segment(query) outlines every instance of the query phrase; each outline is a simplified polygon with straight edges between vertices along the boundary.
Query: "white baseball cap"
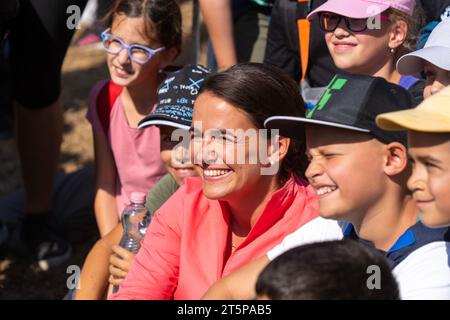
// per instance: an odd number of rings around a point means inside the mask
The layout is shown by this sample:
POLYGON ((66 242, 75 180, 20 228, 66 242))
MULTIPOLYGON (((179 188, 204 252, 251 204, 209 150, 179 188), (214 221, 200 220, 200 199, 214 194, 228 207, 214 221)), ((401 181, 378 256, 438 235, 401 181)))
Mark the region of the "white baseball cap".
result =
POLYGON ((422 71, 426 61, 442 69, 450 71, 450 18, 447 18, 438 24, 431 33, 423 49, 421 49, 405 55, 400 58, 397 63, 397 69, 401 75, 411 75, 416 74, 422 71))

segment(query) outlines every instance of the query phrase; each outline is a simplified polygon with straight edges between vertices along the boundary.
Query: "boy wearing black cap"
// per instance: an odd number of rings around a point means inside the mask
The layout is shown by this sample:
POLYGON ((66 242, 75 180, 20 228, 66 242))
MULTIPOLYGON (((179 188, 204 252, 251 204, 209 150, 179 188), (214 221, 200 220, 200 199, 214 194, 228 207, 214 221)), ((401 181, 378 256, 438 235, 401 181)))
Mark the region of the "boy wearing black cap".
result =
POLYGON ((399 132, 384 131, 376 127, 375 118, 379 113, 409 109, 413 104, 411 97, 405 90, 382 79, 365 76, 338 75, 332 81, 315 108, 308 112, 305 118, 273 117, 266 120, 266 127, 280 129, 280 134, 286 136, 298 136, 305 126, 308 155, 311 161, 306 173, 307 178, 318 194, 320 216, 287 237, 264 257, 253 262, 239 271, 225 278, 207 293, 206 298, 227 298, 240 293, 239 298, 248 298, 254 294, 254 285, 257 275, 268 262, 292 247, 311 242, 350 238, 376 248, 383 253, 390 262, 398 282, 402 299, 450 299, 450 269, 448 265, 446 247, 449 228, 429 229, 418 220, 418 211, 406 185, 410 170, 406 148, 406 136, 399 132))

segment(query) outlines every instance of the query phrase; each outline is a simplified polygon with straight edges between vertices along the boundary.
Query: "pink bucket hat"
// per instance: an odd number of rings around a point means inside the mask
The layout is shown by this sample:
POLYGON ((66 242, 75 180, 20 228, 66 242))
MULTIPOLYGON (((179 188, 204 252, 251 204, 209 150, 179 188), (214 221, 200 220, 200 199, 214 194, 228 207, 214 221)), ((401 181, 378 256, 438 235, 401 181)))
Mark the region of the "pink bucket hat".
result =
POLYGON ((416 2, 415 0, 328 0, 328 1, 310 13, 307 18, 310 20, 314 19, 319 12, 330 12, 352 18, 366 18, 378 15, 389 8, 393 8, 412 16, 416 2))

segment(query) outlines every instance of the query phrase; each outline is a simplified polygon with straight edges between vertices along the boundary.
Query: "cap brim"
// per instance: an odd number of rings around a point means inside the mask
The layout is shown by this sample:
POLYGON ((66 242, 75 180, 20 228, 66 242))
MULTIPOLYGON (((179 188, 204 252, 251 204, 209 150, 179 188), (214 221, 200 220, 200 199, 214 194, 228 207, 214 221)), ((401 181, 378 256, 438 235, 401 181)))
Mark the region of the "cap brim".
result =
POLYGON ((397 69, 401 75, 413 75, 419 73, 423 70, 425 61, 429 62, 438 67, 445 70, 450 70, 450 59, 447 57, 450 57, 450 48, 446 47, 440 47, 435 46, 431 47, 427 47, 411 53, 405 55, 400 58, 397 63, 397 69))
POLYGON ((426 110, 418 108, 415 109, 393 112, 380 115, 376 118, 376 122, 377 126, 385 130, 397 131, 412 130, 412 131, 441 133, 450 132, 450 119, 443 117, 441 113, 434 112, 430 109, 426 110))
POLYGON ((155 117, 147 117, 140 121, 138 127, 140 129, 147 128, 145 127, 157 125, 162 126, 160 125, 168 126, 181 129, 188 130, 190 129, 190 126, 189 126, 175 122, 165 119, 163 119, 155 117))
POLYGON ((390 5, 384 4, 376 4, 365 1, 357 0, 346 1, 346 3, 344 6, 341 1, 328 1, 311 12, 306 18, 310 20, 315 19, 320 12, 330 12, 338 14, 344 16, 352 18, 366 18, 374 16, 379 14, 388 9, 390 5))
POLYGON ((279 116, 274 116, 269 118, 264 122, 264 126, 268 129, 279 129, 281 134, 281 135, 289 137, 294 138, 301 136, 301 131, 305 124, 313 124, 326 126, 344 129, 366 133, 370 133, 370 130, 347 125, 325 121, 319 120, 310 119, 301 117, 279 116))

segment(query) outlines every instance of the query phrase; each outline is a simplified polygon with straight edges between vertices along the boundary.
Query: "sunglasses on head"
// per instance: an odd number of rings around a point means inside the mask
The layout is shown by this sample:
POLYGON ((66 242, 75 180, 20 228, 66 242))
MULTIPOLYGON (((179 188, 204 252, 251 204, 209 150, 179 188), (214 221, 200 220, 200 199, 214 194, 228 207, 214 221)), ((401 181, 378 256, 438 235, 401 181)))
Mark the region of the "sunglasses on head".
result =
MULTIPOLYGON (((318 14, 319 18, 319 24, 321 29, 326 32, 331 32, 335 31, 340 24, 343 19, 347 28, 353 32, 362 32, 368 29, 368 20, 371 18, 351 18, 333 13, 329 12, 322 12, 318 14)), ((386 15, 380 15, 381 21, 389 21, 389 17, 386 15)))

